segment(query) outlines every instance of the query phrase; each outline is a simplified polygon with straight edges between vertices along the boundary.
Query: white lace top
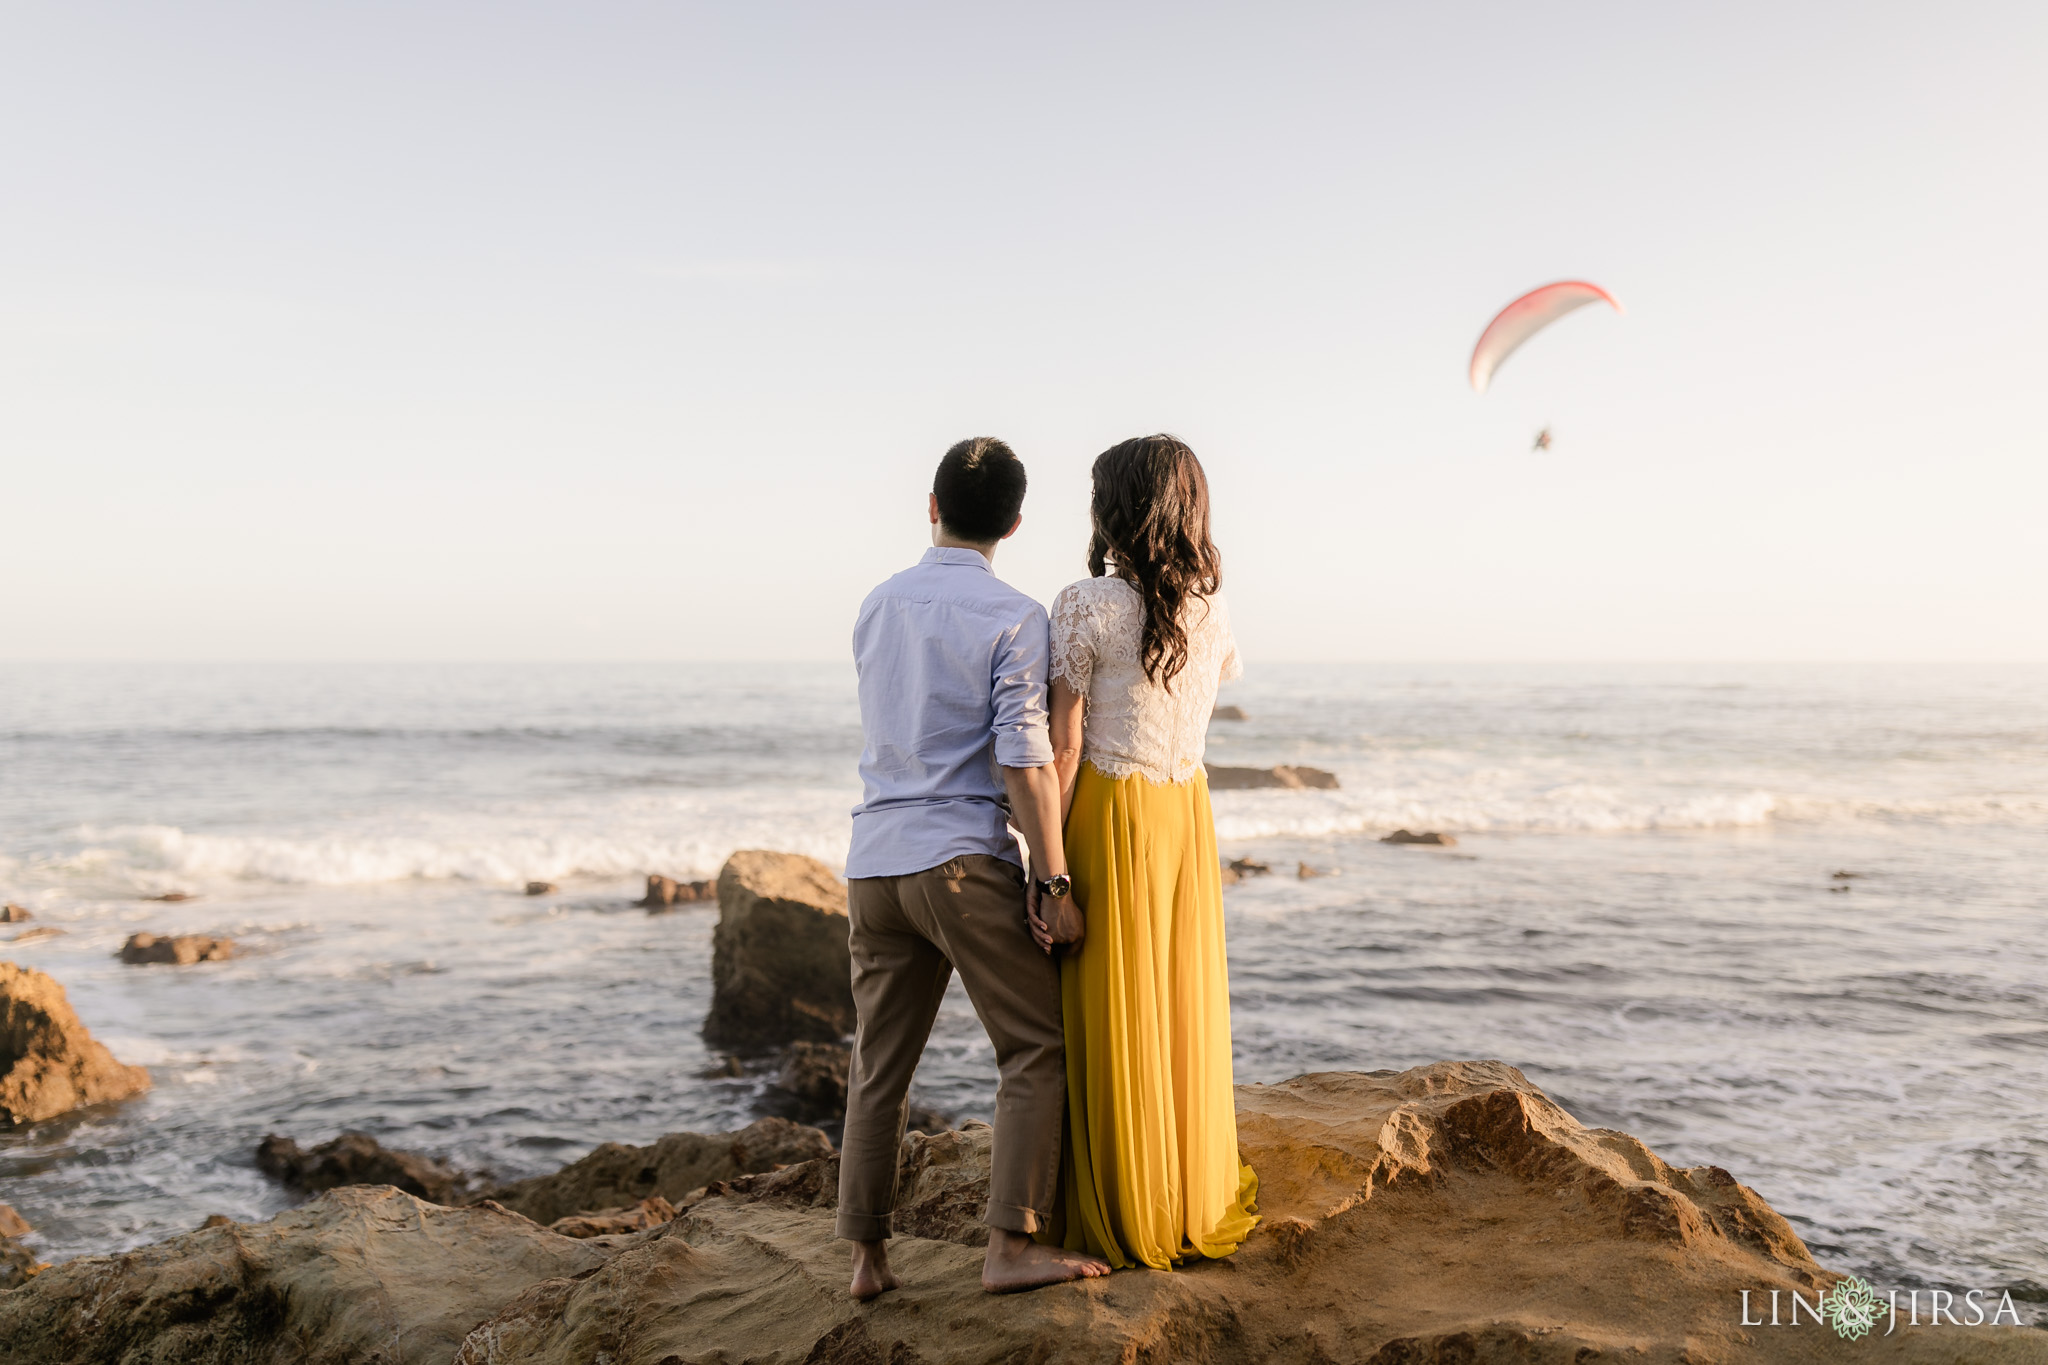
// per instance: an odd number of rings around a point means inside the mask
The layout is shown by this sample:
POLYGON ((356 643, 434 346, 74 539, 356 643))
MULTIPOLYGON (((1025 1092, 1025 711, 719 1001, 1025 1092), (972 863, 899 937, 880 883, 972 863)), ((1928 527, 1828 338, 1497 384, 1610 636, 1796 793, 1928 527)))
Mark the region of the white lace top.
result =
POLYGON ((1220 682, 1239 678, 1242 672, 1222 595, 1191 600, 1187 607, 1188 660, 1169 688, 1153 683, 1141 665, 1143 606, 1136 588, 1117 576, 1084 579, 1061 590, 1051 608, 1051 677, 1064 681, 1085 699, 1082 757, 1105 775, 1116 779, 1138 774, 1161 784, 1184 784, 1201 771, 1208 725, 1220 682))

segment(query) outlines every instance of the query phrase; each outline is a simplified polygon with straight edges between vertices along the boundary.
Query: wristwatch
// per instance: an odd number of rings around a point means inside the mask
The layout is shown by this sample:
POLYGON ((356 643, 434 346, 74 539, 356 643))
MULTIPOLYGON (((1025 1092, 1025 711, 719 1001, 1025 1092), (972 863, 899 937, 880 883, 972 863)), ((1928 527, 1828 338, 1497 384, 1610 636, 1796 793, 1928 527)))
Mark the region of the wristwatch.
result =
POLYGON ((1064 898, 1070 895, 1072 886, 1071 877, 1063 873, 1048 879, 1037 880, 1037 886, 1041 895, 1056 898, 1064 898))

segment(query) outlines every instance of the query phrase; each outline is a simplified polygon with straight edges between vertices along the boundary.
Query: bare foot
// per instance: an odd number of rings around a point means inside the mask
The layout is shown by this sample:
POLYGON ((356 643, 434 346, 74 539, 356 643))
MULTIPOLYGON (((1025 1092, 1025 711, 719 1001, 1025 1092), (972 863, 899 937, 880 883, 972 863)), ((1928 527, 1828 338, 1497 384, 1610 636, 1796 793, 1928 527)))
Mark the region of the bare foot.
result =
POLYGON ((992 1293, 1014 1292, 1077 1279, 1103 1276, 1110 1273, 1109 1264, 1099 1257, 1038 1244, 1025 1235, 992 1228, 981 1281, 985 1290, 992 1293))
POLYGON ((863 1242, 855 1241, 853 1245, 854 1272, 850 1291, 856 1299, 867 1301, 898 1287, 900 1283, 889 1267, 885 1241, 863 1242))

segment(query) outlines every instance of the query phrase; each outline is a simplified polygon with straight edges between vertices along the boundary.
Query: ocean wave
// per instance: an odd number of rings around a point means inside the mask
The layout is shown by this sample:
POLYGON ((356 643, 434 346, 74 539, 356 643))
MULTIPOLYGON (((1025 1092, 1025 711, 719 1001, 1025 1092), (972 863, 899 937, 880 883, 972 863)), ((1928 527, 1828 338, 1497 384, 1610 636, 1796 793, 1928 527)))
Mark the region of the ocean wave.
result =
POLYGON ((1612 832, 1725 828, 1765 825, 1773 816, 1777 798, 1762 790, 1725 794, 1655 797, 1602 787, 1574 786, 1523 795, 1464 796, 1455 793, 1427 794, 1390 788, 1328 792, 1225 792, 1212 797, 1219 839, 1232 840, 1286 836, 1308 837, 1388 831, 1402 827, 1466 832, 1503 831, 1612 832))

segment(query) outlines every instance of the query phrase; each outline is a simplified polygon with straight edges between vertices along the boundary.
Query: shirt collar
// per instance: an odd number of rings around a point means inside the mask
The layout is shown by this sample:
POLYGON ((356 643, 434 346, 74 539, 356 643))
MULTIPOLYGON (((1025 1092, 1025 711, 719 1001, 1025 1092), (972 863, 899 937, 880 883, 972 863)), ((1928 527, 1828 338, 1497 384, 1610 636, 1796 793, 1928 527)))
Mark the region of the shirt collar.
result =
POLYGON ((959 547, 935 547, 926 550, 920 564, 939 564, 975 567, 992 574, 992 566, 989 560, 976 550, 959 547))

